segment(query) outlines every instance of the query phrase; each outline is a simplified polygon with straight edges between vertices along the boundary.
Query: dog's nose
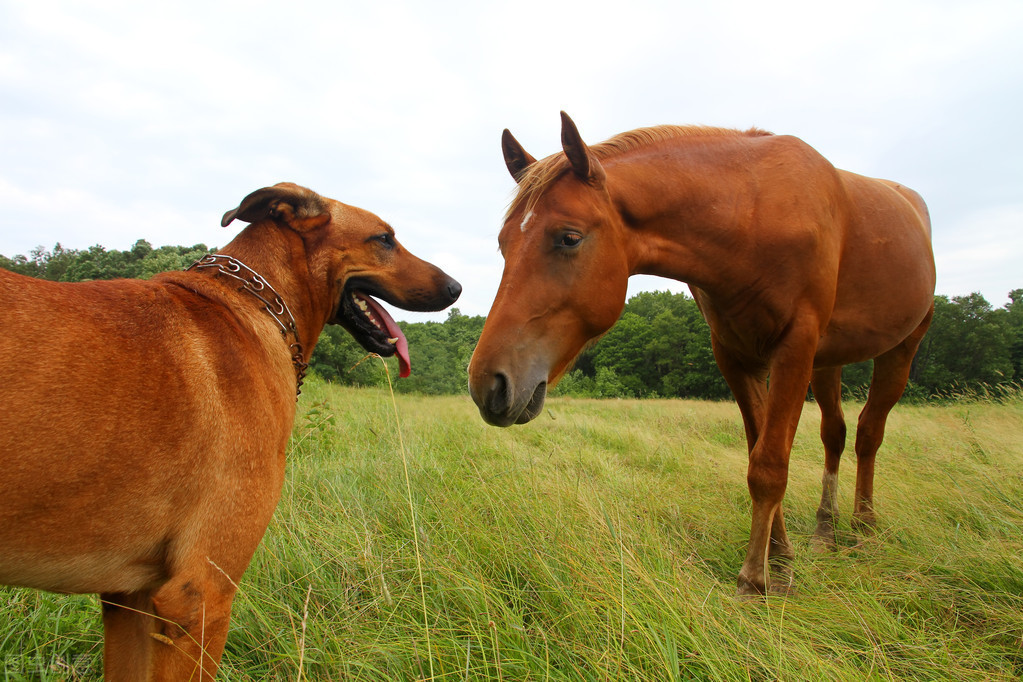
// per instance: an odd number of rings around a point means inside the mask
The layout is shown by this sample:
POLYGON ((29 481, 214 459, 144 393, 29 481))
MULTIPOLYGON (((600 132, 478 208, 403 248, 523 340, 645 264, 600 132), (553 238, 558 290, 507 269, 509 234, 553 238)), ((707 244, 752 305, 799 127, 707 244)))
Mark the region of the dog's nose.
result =
POLYGON ((462 291, 462 287, 459 282, 452 279, 447 286, 447 290, 451 298, 452 302, 456 301, 460 295, 462 291))

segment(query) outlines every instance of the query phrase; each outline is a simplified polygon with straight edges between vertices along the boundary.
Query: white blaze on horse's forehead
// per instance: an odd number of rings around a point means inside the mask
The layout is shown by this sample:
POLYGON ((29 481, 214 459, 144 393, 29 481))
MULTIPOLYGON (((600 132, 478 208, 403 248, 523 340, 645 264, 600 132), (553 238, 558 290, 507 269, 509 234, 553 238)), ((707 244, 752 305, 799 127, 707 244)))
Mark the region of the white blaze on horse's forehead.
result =
POLYGON ((534 213, 531 208, 525 215, 520 225, 520 229, 523 233, 527 229, 528 223, 534 218, 534 213))

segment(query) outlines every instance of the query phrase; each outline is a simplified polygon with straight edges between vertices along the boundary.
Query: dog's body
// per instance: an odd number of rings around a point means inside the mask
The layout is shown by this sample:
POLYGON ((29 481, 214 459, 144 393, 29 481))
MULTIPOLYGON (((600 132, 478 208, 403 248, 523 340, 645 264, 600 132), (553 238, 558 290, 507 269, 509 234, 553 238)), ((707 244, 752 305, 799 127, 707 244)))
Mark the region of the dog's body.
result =
POLYGON ((395 351, 393 320, 368 318, 359 308, 382 315, 369 293, 405 309, 442 309, 456 300, 461 287, 439 269, 410 255, 393 239, 393 231, 376 216, 289 184, 256 191, 225 217, 253 222, 222 251, 228 257, 209 267, 161 274, 148 281, 127 280, 65 284, 40 281, 0 270, 0 480, 0 583, 64 592, 96 592, 102 594, 105 635, 105 669, 108 680, 209 679, 214 675, 224 645, 233 595, 274 511, 283 483, 286 447, 294 417, 297 380, 325 323, 340 322, 367 348, 388 356, 395 351), (277 293, 288 313, 270 314, 277 293))

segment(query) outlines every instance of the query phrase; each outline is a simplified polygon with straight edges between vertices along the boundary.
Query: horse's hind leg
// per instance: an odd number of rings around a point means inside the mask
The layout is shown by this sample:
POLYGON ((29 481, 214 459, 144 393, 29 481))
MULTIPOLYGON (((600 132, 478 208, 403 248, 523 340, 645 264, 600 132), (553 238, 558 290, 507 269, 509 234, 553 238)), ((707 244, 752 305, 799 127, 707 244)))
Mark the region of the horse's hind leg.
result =
POLYGON ((841 457, 845 447, 847 431, 841 405, 841 367, 816 369, 812 375, 811 384, 815 399, 821 411, 821 422, 820 435, 825 449, 825 463, 822 481, 822 494, 820 504, 816 515, 817 523, 814 535, 815 544, 821 547, 831 549, 835 548, 835 525, 838 512, 837 495, 837 477, 841 457))
POLYGON ((873 501, 873 485, 876 454, 883 440, 888 414, 901 397, 907 384, 913 358, 931 320, 930 312, 919 327, 898 346, 875 358, 873 375, 867 401, 859 417, 855 446, 857 458, 857 470, 853 517, 853 527, 862 534, 871 532, 877 523, 873 501))

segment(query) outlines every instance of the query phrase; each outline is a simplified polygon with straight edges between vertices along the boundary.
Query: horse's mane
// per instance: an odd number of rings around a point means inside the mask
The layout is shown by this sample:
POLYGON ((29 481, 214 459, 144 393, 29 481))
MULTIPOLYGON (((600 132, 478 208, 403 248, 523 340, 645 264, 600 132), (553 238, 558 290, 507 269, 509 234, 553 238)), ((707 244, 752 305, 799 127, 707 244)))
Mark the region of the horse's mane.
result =
MULTIPOLYGON (((603 142, 588 147, 593 156, 600 161, 667 140, 682 138, 715 137, 754 137, 767 136, 773 134, 755 127, 744 131, 719 127, 663 125, 636 129, 621 133, 603 142)), ((527 214, 539 198, 569 167, 568 159, 563 153, 559 152, 529 165, 518 180, 518 191, 507 211, 505 219, 525 205, 527 214)))

